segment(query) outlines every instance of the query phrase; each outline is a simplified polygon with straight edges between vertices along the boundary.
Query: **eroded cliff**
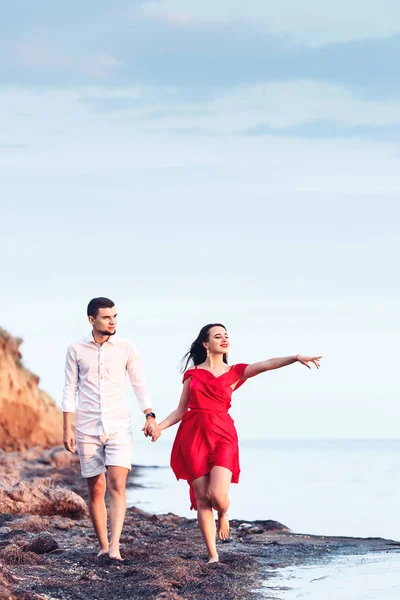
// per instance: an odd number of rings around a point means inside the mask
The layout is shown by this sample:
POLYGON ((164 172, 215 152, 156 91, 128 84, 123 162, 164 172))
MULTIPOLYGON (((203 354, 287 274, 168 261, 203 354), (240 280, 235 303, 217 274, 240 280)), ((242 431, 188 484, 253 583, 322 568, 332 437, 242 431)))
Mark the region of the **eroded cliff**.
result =
POLYGON ((0 328, 0 449, 7 451, 22 450, 35 446, 49 447, 62 444, 62 413, 50 396, 39 388, 39 378, 24 367, 20 350, 22 339, 12 337, 9 333, 0 328))

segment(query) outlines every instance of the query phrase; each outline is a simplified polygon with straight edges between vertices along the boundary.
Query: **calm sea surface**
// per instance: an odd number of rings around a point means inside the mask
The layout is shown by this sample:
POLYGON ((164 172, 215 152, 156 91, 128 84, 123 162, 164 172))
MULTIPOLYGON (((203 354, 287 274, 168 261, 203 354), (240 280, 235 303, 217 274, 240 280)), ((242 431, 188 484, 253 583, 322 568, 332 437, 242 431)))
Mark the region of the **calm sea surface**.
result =
MULTIPOLYGON (((400 541, 400 440, 341 441, 242 441, 240 445, 242 470, 240 484, 231 486, 231 502, 230 517, 248 520, 261 519, 273 519, 283 523, 297 533, 366 537, 382 537, 400 541)), ((265 598, 321 600, 339 599, 344 600, 400 600, 400 553, 339 558, 324 566, 285 569, 276 572, 275 580, 266 580, 265 598)), ((195 513, 189 510, 188 484, 177 481, 168 467, 171 443, 162 439, 153 445, 145 440, 134 442, 133 464, 159 468, 139 470, 142 488, 129 490, 128 502, 150 512, 173 512, 180 515, 195 518, 195 513)))
POLYGON ((336 558, 330 564, 323 566, 289 568, 277 570, 276 578, 265 580, 263 590, 267 599, 295 600, 299 599, 308 600, 400 600, 400 577, 399 570, 400 564, 399 555, 372 555, 336 558))

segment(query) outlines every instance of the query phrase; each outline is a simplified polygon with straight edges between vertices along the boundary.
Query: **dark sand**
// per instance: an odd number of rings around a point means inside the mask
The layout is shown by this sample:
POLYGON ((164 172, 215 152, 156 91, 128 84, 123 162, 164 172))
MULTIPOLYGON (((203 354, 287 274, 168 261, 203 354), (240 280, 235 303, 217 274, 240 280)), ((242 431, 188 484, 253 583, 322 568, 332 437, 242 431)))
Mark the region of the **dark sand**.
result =
MULTIPOLYGON (((274 569, 287 566, 324 563, 335 556, 379 552, 400 552, 400 544, 387 540, 313 536, 294 534, 278 523, 271 521, 233 521, 230 541, 219 544, 220 564, 207 565, 203 543, 195 521, 172 515, 153 516, 133 507, 128 510, 121 543, 121 552, 125 559, 123 563, 114 562, 107 557, 96 558, 97 546, 88 516, 72 519, 66 516, 54 515, 0 514, 0 599, 114 600, 137 599, 236 600, 262 597, 256 590, 260 588, 262 580, 273 576, 274 569)), ((0 456, 3 467, 13 460, 13 474, 18 471, 22 479, 27 482, 46 481, 56 488, 60 486, 71 490, 86 498, 85 482, 80 478, 78 465, 75 461, 64 465, 59 453, 54 460, 50 452, 35 452, 0 456)), ((129 485, 135 485, 135 470, 129 477, 129 485)))

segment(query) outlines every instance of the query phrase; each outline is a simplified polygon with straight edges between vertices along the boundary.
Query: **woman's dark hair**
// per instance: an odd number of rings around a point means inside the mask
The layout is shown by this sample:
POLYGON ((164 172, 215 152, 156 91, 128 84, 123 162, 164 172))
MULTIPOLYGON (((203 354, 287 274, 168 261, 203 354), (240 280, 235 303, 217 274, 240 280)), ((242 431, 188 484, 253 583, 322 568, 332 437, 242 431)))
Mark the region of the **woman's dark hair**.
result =
MULTIPOLYGON (((220 323, 206 324, 200 331, 198 336, 191 346, 189 350, 182 359, 181 364, 181 372, 183 372, 187 369, 190 362, 196 365, 203 363, 207 357, 207 353, 206 349, 203 345, 204 342, 208 342, 210 329, 217 326, 224 328, 226 331, 226 327, 220 323)), ((227 365, 227 355, 225 353, 223 360, 227 365)))
POLYGON ((93 298, 89 303, 87 309, 87 315, 96 318, 98 314, 99 308, 113 308, 115 305, 113 301, 107 298, 103 297, 99 297, 97 298, 93 298))

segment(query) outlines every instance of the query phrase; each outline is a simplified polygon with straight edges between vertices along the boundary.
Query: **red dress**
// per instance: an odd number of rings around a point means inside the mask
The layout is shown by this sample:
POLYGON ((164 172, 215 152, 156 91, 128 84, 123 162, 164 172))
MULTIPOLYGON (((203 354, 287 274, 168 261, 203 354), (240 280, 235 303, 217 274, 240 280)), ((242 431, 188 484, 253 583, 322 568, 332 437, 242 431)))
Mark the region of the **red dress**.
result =
MULTIPOLYGON (((217 377, 207 370, 195 367, 187 370, 184 374, 183 381, 190 377, 190 386, 188 410, 183 417, 173 445, 171 457, 171 466, 177 479, 184 479, 189 482, 209 473, 214 466, 222 466, 228 468, 232 473, 232 483, 238 483, 240 471, 239 460, 238 439, 233 420, 228 412, 231 405, 232 385, 237 381, 236 390, 244 383, 243 374, 248 364, 238 364, 231 367, 229 371, 217 377)), ((194 493, 191 485, 190 494, 192 504, 191 508, 197 509, 194 493)))

